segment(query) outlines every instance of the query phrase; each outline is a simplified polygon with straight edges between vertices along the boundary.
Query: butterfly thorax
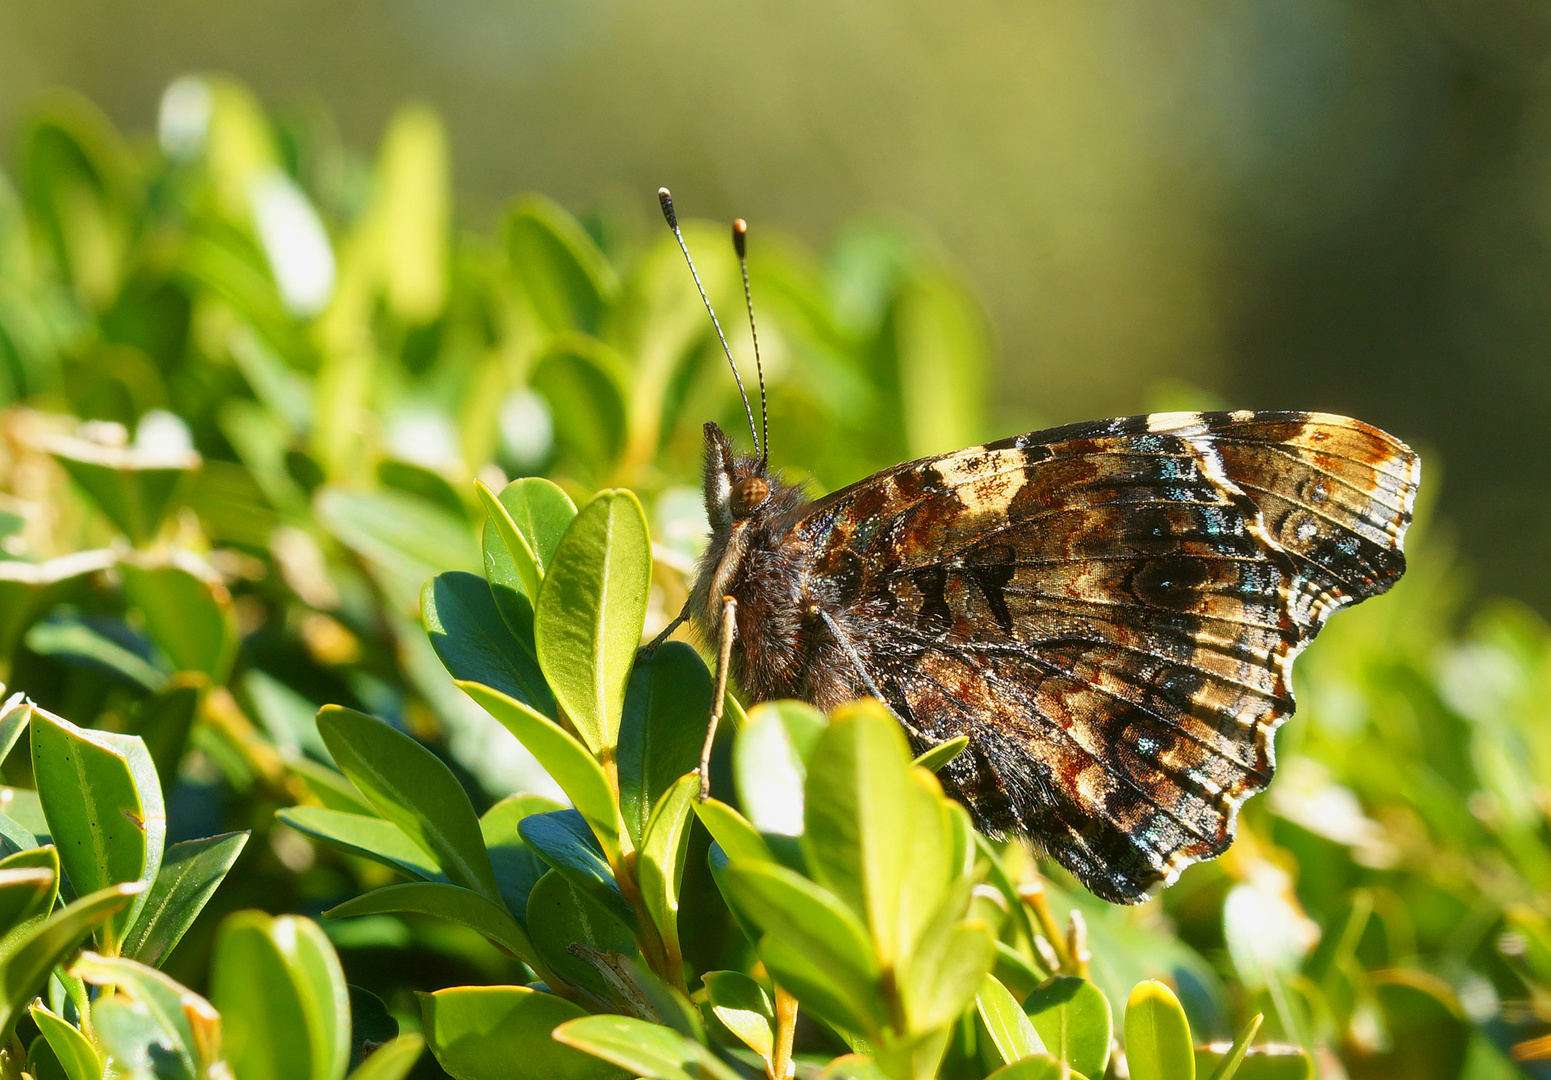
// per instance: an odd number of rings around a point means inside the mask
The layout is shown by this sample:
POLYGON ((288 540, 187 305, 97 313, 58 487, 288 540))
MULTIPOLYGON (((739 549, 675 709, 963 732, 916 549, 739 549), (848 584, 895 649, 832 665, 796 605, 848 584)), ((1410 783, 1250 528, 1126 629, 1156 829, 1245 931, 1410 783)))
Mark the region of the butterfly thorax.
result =
POLYGON ((812 591, 810 572, 815 552, 792 528, 807 504, 803 489, 770 474, 760 457, 734 455, 728 439, 715 424, 707 424, 704 481, 706 509, 711 531, 688 606, 697 629, 708 643, 716 643, 721 633, 725 596, 737 600, 732 664, 740 688, 753 701, 787 697, 836 702, 856 696, 856 687, 830 654, 827 629, 820 608, 829 609, 821 592, 812 591))

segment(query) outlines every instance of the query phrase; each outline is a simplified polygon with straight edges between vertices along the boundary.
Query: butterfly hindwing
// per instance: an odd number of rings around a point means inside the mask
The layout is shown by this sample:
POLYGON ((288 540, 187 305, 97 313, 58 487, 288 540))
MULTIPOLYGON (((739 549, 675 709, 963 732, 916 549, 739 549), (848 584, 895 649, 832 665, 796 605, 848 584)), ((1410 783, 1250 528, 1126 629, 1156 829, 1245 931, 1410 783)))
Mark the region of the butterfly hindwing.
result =
POLYGON ((1191 413, 1137 417, 1039 432, 889 469, 803 509, 790 538, 811 553, 808 587, 836 617, 865 673, 832 693, 879 690, 922 746, 969 733, 972 746, 942 777, 989 831, 1029 834, 1098 895, 1133 902, 1191 862, 1221 854, 1231 841, 1237 806, 1271 779, 1274 728, 1292 711, 1289 664, 1334 608, 1384 591, 1404 569, 1400 549, 1416 481, 1415 456, 1366 424, 1321 414, 1191 413))

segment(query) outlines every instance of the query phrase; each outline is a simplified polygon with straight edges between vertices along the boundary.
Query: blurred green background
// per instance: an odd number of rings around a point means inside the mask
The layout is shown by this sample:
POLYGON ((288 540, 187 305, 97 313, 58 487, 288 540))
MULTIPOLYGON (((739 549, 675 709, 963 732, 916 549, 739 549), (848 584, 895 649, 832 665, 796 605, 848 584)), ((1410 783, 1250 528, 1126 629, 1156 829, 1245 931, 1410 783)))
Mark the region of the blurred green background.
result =
POLYGON ((989 308, 998 348, 994 432, 1149 408, 1158 379, 1188 380, 1237 407, 1326 409, 1359 415, 1433 452, 1429 473, 1484 585, 1551 610, 1551 475, 1542 464, 1551 426, 1551 143, 1551 8, 1531 0, 1258 0, 1161 4, 1119 0, 824 2, 513 3, 502 0, 398 0, 364 3, 18 0, 0 6, 0 137, 12 136, 36 91, 59 84, 79 89, 127 129, 149 129, 165 84, 188 70, 230 71, 300 124, 336 126, 344 147, 372 147, 391 113, 408 99, 431 103, 448 124, 460 221, 486 224, 512 191, 541 190, 576 212, 606 207, 626 219, 651 218, 653 188, 669 183, 690 213, 778 228, 820 247, 859 212, 906 222, 958 264, 989 308))

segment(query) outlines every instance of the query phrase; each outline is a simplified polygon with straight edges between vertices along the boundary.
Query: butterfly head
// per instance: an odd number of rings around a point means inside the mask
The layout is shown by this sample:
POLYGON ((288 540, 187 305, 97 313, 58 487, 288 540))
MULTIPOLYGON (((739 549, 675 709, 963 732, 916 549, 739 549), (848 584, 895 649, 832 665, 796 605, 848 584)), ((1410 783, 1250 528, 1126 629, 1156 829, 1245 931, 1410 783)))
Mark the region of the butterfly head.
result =
POLYGON ((736 456, 728 438, 718 425, 709 422, 704 425, 705 440, 704 493, 707 515, 714 530, 725 530, 735 522, 753 517, 770 502, 772 487, 764 461, 758 456, 736 456))

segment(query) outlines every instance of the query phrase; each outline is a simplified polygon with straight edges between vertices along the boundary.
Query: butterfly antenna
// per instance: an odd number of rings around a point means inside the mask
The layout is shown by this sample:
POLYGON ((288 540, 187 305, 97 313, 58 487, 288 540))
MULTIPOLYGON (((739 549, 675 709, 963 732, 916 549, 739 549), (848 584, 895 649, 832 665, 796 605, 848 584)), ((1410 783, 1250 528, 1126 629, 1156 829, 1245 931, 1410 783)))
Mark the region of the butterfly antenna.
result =
POLYGON ((755 442, 755 453, 761 452, 758 429, 755 423, 750 403, 727 341, 691 258, 677 220, 671 195, 667 188, 663 187, 657 192, 665 220, 675 236, 690 270, 698 291, 709 314, 735 379, 755 442))
POLYGON ((760 442, 762 467, 768 466, 769 459, 768 444, 768 402, 758 343, 746 253, 747 222, 740 218, 733 222, 732 231, 734 247, 739 260, 754 351, 761 403, 761 420, 762 436, 760 442))

